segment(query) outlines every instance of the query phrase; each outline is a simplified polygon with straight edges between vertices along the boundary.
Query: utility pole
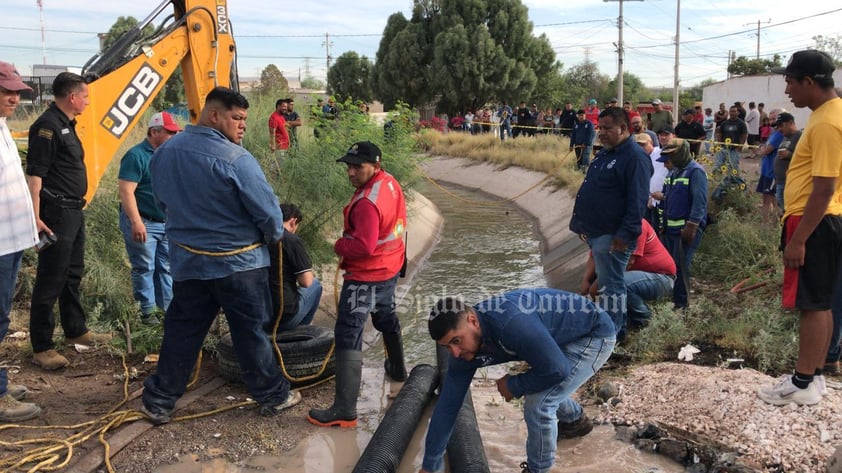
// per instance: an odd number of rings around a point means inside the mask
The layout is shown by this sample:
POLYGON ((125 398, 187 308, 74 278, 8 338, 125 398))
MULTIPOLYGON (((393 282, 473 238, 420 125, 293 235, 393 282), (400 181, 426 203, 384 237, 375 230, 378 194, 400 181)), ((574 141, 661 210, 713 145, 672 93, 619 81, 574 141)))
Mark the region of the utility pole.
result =
POLYGON ((325 33, 325 40, 322 44, 326 49, 326 75, 330 68, 331 57, 330 52, 330 47, 332 46, 332 42, 330 42, 329 37, 329 33, 325 33))
POLYGON ((41 36, 42 46, 42 56, 43 64, 45 65, 47 64, 46 53, 45 30, 45 25, 43 11, 43 0, 36 0, 39 9, 40 23, 41 36))
POLYGON ((618 1, 619 5, 619 15, 617 25, 618 23, 619 36, 618 41, 616 44, 618 57, 617 96, 619 103, 622 107, 624 100, 623 94, 624 86, 624 56, 623 33, 623 1, 644 1, 642 0, 602 0, 606 2, 618 1))
POLYGON ((680 34, 680 0, 677 0, 676 26, 675 45, 674 79, 673 92, 673 123, 678 123, 679 115, 678 116, 679 100, 679 56, 680 34))
MULTIPOLYGON (((761 20, 758 20, 756 24, 757 24, 757 31, 756 54, 756 59, 759 60, 760 56, 760 36, 761 20)), ((771 19, 769 19, 765 22, 761 22, 764 24, 768 24, 771 23, 771 19)), ((742 26, 746 26, 753 25, 753 23, 747 23, 742 26)))

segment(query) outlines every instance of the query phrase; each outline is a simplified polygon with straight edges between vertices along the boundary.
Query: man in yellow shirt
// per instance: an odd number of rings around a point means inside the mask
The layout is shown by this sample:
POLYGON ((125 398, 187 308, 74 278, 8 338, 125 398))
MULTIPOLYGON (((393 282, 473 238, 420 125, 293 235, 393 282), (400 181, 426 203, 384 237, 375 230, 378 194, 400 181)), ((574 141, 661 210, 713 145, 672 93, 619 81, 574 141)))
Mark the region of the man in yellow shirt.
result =
POLYGON ((792 157, 788 171, 784 199, 785 205, 782 241, 784 266, 783 305, 787 308, 797 308, 800 312, 799 349, 794 375, 784 377, 774 386, 761 388, 757 395, 765 402, 776 405, 786 405, 792 402, 801 405, 817 404, 826 392, 822 371, 833 328, 831 309, 834 284, 842 254, 842 100, 836 94, 832 75, 836 66, 829 55, 814 49, 795 52, 785 68, 774 68, 773 72, 785 74, 786 92, 796 108, 808 107, 813 111, 792 157))

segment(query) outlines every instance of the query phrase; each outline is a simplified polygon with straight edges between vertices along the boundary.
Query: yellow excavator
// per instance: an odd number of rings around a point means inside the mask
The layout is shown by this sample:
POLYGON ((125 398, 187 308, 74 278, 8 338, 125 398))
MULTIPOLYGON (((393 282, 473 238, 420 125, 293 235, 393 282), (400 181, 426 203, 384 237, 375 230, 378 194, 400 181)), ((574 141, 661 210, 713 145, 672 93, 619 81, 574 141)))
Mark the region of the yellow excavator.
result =
POLYGON ((128 135, 178 66, 182 68, 190 121, 195 123, 209 91, 219 85, 239 90, 236 63, 236 47, 228 12, 227 0, 166 0, 134 28, 125 33, 110 47, 91 58, 82 69, 82 75, 88 81, 90 102, 84 113, 77 117, 76 130, 83 144, 89 186, 86 200, 90 202, 107 167, 128 135), (145 35, 143 30, 172 6, 171 11, 151 34, 145 35))

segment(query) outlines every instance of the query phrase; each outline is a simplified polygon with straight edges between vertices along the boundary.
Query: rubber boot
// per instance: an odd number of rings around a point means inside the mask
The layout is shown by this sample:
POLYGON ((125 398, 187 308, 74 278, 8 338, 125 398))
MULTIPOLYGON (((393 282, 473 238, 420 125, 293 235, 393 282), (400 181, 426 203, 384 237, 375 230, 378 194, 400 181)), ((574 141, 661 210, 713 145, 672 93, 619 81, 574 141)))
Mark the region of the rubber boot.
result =
POLYGON ((333 405, 327 409, 311 409, 308 416, 308 421, 316 425, 326 427, 343 427, 347 428, 356 427, 357 423, 356 405, 361 383, 362 357, 362 352, 357 350, 343 350, 336 353, 335 399, 333 405))
POLYGON ((383 333, 383 338, 386 351, 386 359, 384 363, 384 367, 387 375, 394 381, 401 382, 405 381, 407 377, 407 372, 405 366, 401 332, 395 333, 383 333))

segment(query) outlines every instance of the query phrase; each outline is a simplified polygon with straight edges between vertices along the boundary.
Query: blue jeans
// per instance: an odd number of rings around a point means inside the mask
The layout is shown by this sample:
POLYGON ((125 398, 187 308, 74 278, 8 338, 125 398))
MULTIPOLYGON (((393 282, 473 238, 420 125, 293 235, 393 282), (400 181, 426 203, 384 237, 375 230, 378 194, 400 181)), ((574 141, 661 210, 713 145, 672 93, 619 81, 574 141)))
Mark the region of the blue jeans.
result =
POLYGON ((170 413, 174 409, 176 401, 183 395, 207 333, 220 308, 224 310, 229 325, 235 352, 246 387, 253 399, 263 406, 275 406, 285 401, 288 396, 290 385, 281 372, 270 342, 263 329, 270 315, 272 307, 267 267, 239 272, 219 279, 176 281, 173 286, 174 297, 164 319, 164 334, 156 373, 144 380, 143 403, 152 413, 170 413))
POLYGON ((674 278, 664 274, 652 273, 641 271, 627 271, 624 277, 627 294, 627 311, 630 323, 640 326, 646 325, 651 317, 651 310, 645 301, 656 301, 673 295, 674 278))
POLYGON ((396 304, 394 295, 398 274, 389 280, 378 282, 364 282, 349 280, 344 281, 340 294, 338 312, 335 328, 335 336, 336 350, 361 350, 363 329, 367 318, 371 313, 373 326, 382 333, 400 333, 400 325, 396 312, 396 304))
POLYGON ((578 146, 574 148, 576 154, 577 160, 577 168, 582 171, 587 170, 592 152, 592 148, 591 144, 586 146, 578 146))
POLYGON ((506 139, 506 133, 510 139, 513 135, 512 134, 512 127, 511 123, 507 121, 500 124, 500 135, 501 141, 506 139))
POLYGON ((585 337, 563 346, 562 351, 569 361, 571 370, 568 376, 560 383, 544 391, 524 396, 524 417, 528 433, 526 442, 527 462, 532 473, 546 473, 554 463, 557 442, 558 428, 557 421, 572 422, 580 419, 583 414, 582 407, 569 397, 599 370, 608 359, 616 343, 615 338, 597 338, 585 337))
POLYGON ((682 266, 685 268, 687 273, 686 278, 689 282, 691 264, 693 256, 701 241, 702 235, 702 231, 698 229, 696 237, 691 245, 687 245, 682 242, 679 234, 667 234, 663 237, 665 246, 672 256, 676 264, 677 272, 673 290, 673 302, 676 308, 682 308, 688 305, 688 288, 685 283, 685 277, 683 273, 682 266), (683 264, 682 261, 682 251, 683 253, 683 264))
MULTIPOLYGON (((23 251, 20 251, 0 256, 0 343, 4 340, 8 330, 10 322, 10 314, 18 272, 22 257, 23 251)), ((8 385, 7 370, 4 368, 0 368, 0 397, 6 394, 8 385)))
POLYGON ((610 250, 614 235, 602 235, 595 237, 588 237, 587 241, 592 251, 595 265, 595 269, 600 287, 600 293, 596 301, 597 305, 611 316, 618 334, 618 339, 622 340, 625 334, 626 328, 627 296, 624 275, 630 256, 636 245, 636 241, 631 243, 625 252, 615 252, 610 250))
POLYGON ((120 215, 120 228, 123 235, 126 248, 131 267, 131 278, 134 298, 140 304, 141 312, 145 315, 152 314, 157 307, 166 311, 172 298, 172 278, 170 272, 168 239, 165 234, 165 223, 155 222, 147 219, 143 219, 147 234, 147 239, 146 243, 134 241, 132 235, 131 224, 127 215, 121 210, 120 215))
POLYGON ((714 169, 718 171, 725 164, 725 160, 728 159, 730 168, 732 169, 739 170, 740 154, 739 150, 735 148, 729 149, 723 147, 717 154, 715 158, 714 169))
POLYGON ((298 302, 298 310, 292 318, 278 326, 278 332, 292 329, 300 325, 309 325, 312 321, 319 304, 323 290, 322 286, 317 279, 314 279, 311 285, 307 288, 301 287, 298 288, 299 301, 298 302))

